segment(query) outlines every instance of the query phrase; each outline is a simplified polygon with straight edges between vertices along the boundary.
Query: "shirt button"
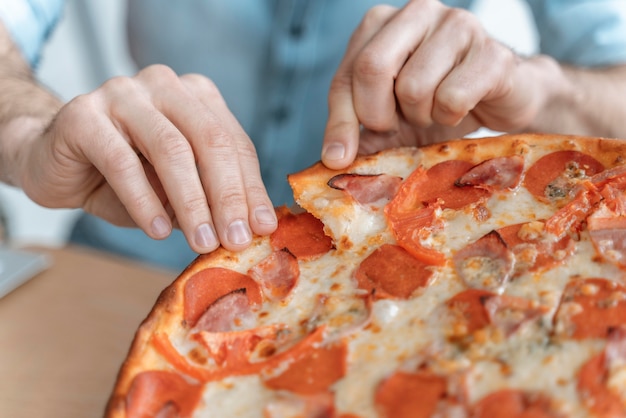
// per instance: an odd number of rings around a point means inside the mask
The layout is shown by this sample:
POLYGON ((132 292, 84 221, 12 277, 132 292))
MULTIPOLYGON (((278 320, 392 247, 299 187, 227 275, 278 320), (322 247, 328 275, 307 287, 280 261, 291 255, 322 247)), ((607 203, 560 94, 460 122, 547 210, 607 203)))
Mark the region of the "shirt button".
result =
POLYGON ((272 116, 273 120, 277 123, 281 123, 287 120, 289 116, 289 111, 288 107, 283 105, 278 107, 273 111, 272 116))

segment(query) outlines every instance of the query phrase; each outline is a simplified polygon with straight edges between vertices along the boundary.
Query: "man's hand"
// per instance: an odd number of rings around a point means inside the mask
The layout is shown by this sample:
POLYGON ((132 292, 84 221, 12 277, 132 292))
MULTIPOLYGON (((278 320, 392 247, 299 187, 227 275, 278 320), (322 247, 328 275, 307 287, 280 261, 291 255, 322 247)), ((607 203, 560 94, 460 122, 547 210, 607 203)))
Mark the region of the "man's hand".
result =
POLYGON ((200 253, 212 251, 221 243, 230 250, 242 250, 250 243, 252 232, 263 235, 271 233, 277 225, 273 207, 262 182, 254 145, 230 112, 217 89, 209 79, 199 75, 178 76, 166 66, 150 66, 131 78, 120 77, 109 80, 93 92, 76 98, 61 108, 51 123, 41 135, 23 143, 18 153, 16 185, 20 186, 33 201, 48 207, 81 208, 117 225, 138 226, 154 239, 165 238, 176 225, 182 229, 192 249, 200 253))
POLYGON ((472 14, 464 10, 446 7, 436 0, 413 0, 401 9, 381 5, 370 10, 353 35, 343 60, 332 82, 329 97, 329 116, 321 158, 328 167, 340 169, 352 162, 358 151, 368 153, 393 146, 420 145, 460 137, 482 126, 499 131, 513 131, 525 129, 534 120, 549 96, 568 89, 566 81, 558 76, 561 70, 557 62, 543 55, 526 60, 516 56, 510 49, 491 38, 472 14))

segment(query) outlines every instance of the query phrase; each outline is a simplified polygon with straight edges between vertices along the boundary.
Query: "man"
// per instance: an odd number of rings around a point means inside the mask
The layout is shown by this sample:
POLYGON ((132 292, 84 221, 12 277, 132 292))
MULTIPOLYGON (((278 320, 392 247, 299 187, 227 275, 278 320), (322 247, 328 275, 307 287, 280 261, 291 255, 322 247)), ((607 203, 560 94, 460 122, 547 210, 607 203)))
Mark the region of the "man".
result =
MULTIPOLYGON (((248 246, 252 233, 269 234, 277 227, 271 207, 288 201, 285 173, 298 170, 318 159, 321 146, 323 163, 338 170, 351 162, 359 149, 364 153, 401 144, 423 144, 462 136, 482 126, 499 131, 542 131, 626 137, 624 107, 619 105, 626 89, 626 0, 529 1, 541 36, 541 54, 525 59, 491 38, 467 10, 472 1, 446 1, 453 9, 435 0, 394 1, 394 6, 377 6, 375 1, 301 0, 236 1, 200 0, 172 4, 165 0, 129 0, 129 38, 132 55, 142 70, 133 78, 114 78, 95 91, 77 98, 64 106, 34 83, 20 52, 38 48, 13 48, 12 37, 19 45, 24 26, 17 26, 8 15, 1 16, 11 32, 0 35, 0 174, 3 181, 21 187, 36 203, 52 207, 77 207, 120 226, 139 226, 150 238, 165 239, 176 225, 184 232, 161 242, 146 239, 140 231, 117 228, 89 215, 81 220, 73 237, 79 241, 181 269, 198 252, 210 252, 220 244, 235 251, 248 246)), ((29 0, 31 4, 52 4, 53 0, 29 0)))

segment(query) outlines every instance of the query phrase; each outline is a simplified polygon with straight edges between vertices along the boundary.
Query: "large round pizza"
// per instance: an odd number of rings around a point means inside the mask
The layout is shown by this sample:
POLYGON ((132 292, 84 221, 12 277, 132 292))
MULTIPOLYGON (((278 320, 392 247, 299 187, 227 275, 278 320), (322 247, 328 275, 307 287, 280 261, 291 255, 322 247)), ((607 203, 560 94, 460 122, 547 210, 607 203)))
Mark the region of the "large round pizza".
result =
POLYGON ((525 134, 455 141, 418 148, 399 148, 361 157, 345 171, 332 171, 319 164, 289 177, 299 209, 278 208, 279 227, 270 237, 256 237, 251 247, 237 254, 223 249, 198 257, 162 294, 137 332, 108 404, 108 417, 362 417, 536 418, 561 417, 626 417, 626 141, 570 136, 525 134))

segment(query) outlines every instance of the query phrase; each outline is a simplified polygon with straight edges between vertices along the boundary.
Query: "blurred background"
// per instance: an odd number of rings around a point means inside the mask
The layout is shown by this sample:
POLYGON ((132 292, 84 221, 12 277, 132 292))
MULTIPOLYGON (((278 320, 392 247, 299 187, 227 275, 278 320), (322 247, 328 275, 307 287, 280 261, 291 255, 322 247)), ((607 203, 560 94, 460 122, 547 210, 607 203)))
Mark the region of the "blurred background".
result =
MULTIPOLYGON (((40 64, 36 71, 39 80, 66 101, 78 95, 96 89, 104 80, 117 75, 133 75, 137 69, 128 55, 126 38, 125 21, 126 0, 66 0, 65 12, 44 50, 40 64)), ((10 242, 16 245, 31 245, 62 246, 66 242, 70 228, 78 212, 74 210, 47 209, 34 204, 19 190, 0 184, 0 205, 7 222, 7 231, 10 242)), ((521 0, 479 0, 474 10, 490 33, 522 55, 533 54, 537 49, 537 36, 525 2, 521 0)))

